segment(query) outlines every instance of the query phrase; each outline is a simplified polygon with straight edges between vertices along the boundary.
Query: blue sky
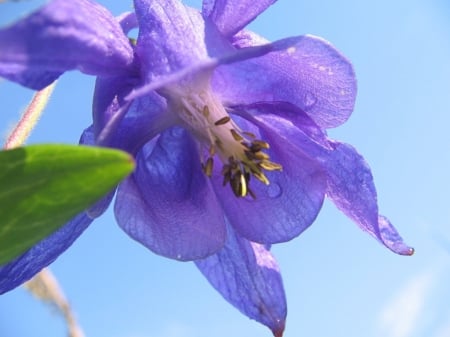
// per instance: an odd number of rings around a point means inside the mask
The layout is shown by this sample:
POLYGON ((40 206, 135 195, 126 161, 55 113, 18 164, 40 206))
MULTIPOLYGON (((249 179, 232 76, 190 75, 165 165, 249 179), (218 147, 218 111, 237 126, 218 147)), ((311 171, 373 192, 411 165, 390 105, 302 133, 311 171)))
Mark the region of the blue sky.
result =
MULTIPOLYGON (((372 168, 377 187, 380 210, 391 219, 408 243, 416 248, 416 254, 411 257, 396 256, 362 232, 327 201, 314 225, 297 239, 273 248, 283 272, 289 311, 285 336, 340 337, 450 337, 450 209, 448 205, 450 181, 450 135, 448 131, 450 103, 450 7, 446 0, 410 0, 366 2, 356 0, 330 1, 280 0, 251 24, 251 29, 272 40, 306 33, 321 36, 330 41, 353 62, 358 79, 358 96, 354 113, 345 125, 330 131, 332 137, 352 144, 363 154, 372 168)), ((130 239, 115 224, 113 213, 109 211, 92 225, 78 241, 50 267, 63 287, 88 337, 174 337, 271 336, 267 329, 241 315, 214 291, 191 263, 175 262, 155 255, 130 239)), ((61 78, 46 113, 30 139, 30 143, 55 142, 76 143, 81 130, 90 123, 90 105, 94 81, 92 77, 71 72, 61 78)), ((0 297, 0 337, 65 336, 65 327, 62 319, 40 302, 35 301, 24 289, 20 288, 0 297)), ((31 91, 1 80, 0 85, 0 130, 4 136, 32 95, 31 91)), ((43 1, 25 0, 21 3, 0 3, 0 23, 5 24, 43 1)), ((116 15, 132 8, 131 1, 105 1, 100 1, 116 15)))

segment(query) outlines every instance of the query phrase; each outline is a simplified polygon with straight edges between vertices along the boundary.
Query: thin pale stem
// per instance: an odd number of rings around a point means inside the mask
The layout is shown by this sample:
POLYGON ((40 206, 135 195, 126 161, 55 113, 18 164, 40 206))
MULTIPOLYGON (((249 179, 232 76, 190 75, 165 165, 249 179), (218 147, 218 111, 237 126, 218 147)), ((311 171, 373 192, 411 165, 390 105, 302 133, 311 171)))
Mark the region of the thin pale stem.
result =
POLYGON ((23 145, 33 129, 36 125, 41 115, 47 104, 55 86, 57 82, 53 82, 53 83, 40 91, 36 92, 27 108, 23 114, 20 120, 10 134, 6 140, 4 148, 9 149, 17 147, 23 145))
POLYGON ((56 307, 64 317, 67 323, 69 335, 71 337, 84 337, 84 333, 77 323, 74 315, 55 276, 51 273, 49 269, 45 268, 33 278, 29 281, 25 283, 25 288, 31 292, 35 297, 56 307))
MULTIPOLYGON (((45 268, 42 271, 35 275, 32 279, 25 283, 24 287, 36 297, 41 300, 49 303, 55 306, 64 317, 68 327, 70 337, 84 337, 84 333, 78 324, 70 306, 56 278, 49 269, 45 268)), ((36 125, 49 100, 55 86, 57 82, 53 82, 52 84, 36 93, 18 123, 10 134, 5 143, 4 149, 10 149, 24 145, 31 132, 36 125)))

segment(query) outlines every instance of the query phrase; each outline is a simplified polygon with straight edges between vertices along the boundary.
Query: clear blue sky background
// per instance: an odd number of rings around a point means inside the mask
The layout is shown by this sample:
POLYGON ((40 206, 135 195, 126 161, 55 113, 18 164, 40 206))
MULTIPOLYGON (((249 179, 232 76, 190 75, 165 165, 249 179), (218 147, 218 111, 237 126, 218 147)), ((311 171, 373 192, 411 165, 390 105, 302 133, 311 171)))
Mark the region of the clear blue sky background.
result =
MULTIPOLYGON (((379 245, 327 202, 315 224, 297 239, 273 248, 283 271, 289 307, 286 337, 450 337, 450 208, 449 204, 450 134, 448 130, 450 103, 450 6, 447 0, 384 0, 367 2, 358 0, 320 1, 280 0, 252 24, 251 28, 271 40, 306 33, 322 36, 333 43, 354 63, 359 85, 359 92, 353 117, 343 126, 330 132, 331 136, 354 145, 365 155, 374 173, 382 213, 388 216, 417 253, 412 257, 396 256, 379 245)), ((72 247, 50 267, 61 283, 88 337, 194 337, 271 336, 268 330, 245 317, 227 303, 211 288, 192 263, 180 263, 156 256, 127 237, 116 225, 112 212, 108 211, 101 219, 96 221, 72 247)), ((73 72, 62 77, 46 112, 29 143, 50 142, 76 143, 81 130, 90 123, 90 107, 94 78, 73 72)), ((0 337, 66 336, 64 322, 43 304, 34 300, 22 287, 0 297, 0 337)), ((0 129, 4 136, 32 95, 30 90, 2 81, 0 85, 0 129)), ((20 3, 0 3, 0 23, 5 24, 43 1, 24 0, 20 3)), ((131 1, 105 1, 100 1, 115 14, 132 9, 131 1)))

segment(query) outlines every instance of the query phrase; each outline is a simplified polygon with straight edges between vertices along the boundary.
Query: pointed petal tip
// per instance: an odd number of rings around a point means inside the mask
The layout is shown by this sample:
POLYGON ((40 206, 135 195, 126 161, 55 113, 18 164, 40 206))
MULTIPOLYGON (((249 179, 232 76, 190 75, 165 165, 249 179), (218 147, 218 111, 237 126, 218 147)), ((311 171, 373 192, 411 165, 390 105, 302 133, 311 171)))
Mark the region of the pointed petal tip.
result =
POLYGON ((410 256, 414 255, 415 251, 415 249, 409 246, 408 246, 402 242, 396 243, 398 244, 393 244, 389 242, 383 241, 382 243, 389 249, 393 252, 399 255, 406 256, 410 256))
POLYGON ((400 255, 407 256, 412 256, 415 252, 414 248, 407 245, 394 227, 389 220, 384 216, 380 215, 378 218, 379 234, 374 236, 384 245, 393 252, 400 255))
POLYGON ((408 246, 404 243, 402 241, 394 243, 388 241, 382 240, 385 238, 381 238, 382 244, 384 245, 390 250, 395 253, 399 255, 406 256, 410 256, 414 255, 415 251, 415 249, 409 246, 408 246))
POLYGON ((272 332, 274 336, 275 337, 283 337, 284 331, 284 323, 283 326, 277 329, 272 330, 272 332))
POLYGON ((274 322, 277 324, 271 326, 270 328, 272 332, 274 337, 283 337, 285 329, 286 318, 282 319, 278 319, 274 322))
POLYGON ((415 249, 411 247, 409 247, 400 255, 410 256, 414 255, 415 251, 415 249))

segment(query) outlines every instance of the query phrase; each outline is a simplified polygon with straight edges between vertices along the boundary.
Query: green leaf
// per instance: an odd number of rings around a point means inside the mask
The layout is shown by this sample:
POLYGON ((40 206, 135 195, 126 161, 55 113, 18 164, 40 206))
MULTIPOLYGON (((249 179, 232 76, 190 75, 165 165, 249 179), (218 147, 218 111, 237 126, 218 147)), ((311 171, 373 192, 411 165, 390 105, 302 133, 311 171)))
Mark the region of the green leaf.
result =
POLYGON ((68 145, 33 145, 10 150, 0 151, 0 265, 7 263, 58 229, 73 217, 96 202, 132 171, 134 167, 134 162, 131 156, 124 152, 117 150, 95 147, 68 145))

